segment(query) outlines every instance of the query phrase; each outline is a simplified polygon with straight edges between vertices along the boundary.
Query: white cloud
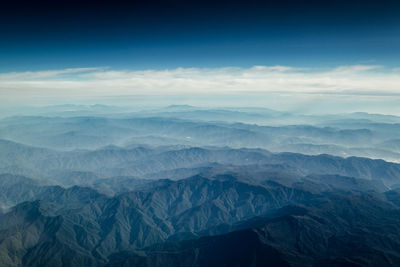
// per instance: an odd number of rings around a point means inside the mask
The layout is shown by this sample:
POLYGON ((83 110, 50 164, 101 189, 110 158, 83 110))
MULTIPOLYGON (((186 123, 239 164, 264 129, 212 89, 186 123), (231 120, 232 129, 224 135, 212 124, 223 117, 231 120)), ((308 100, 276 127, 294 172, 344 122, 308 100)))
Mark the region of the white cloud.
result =
POLYGON ((363 72, 383 68, 383 66, 379 65, 350 65, 348 66, 340 66, 336 68, 333 69, 333 72, 342 73, 346 73, 353 72, 351 73, 363 72))
POLYGON ((340 66, 329 70, 307 69, 296 68, 288 66, 256 66, 249 68, 228 67, 220 68, 181 68, 161 70, 143 70, 139 71, 119 70, 112 70, 105 68, 81 68, 32 72, 6 73, 0 73, 0 98, 12 98, 36 96, 64 97, 133 95, 142 94, 186 94, 209 93, 254 92, 280 92, 336 94, 341 93, 364 94, 400 94, 400 76, 398 72, 392 71, 375 71, 383 67, 376 65, 354 65, 352 66, 340 66))
POLYGON ((104 70, 104 68, 66 68, 68 69, 58 70, 54 70, 38 71, 34 72, 30 71, 22 72, 0 73, 0 82, 3 80, 28 80, 33 79, 31 80, 50 78, 56 78, 61 75, 66 74, 73 74, 80 73, 97 71, 104 70))

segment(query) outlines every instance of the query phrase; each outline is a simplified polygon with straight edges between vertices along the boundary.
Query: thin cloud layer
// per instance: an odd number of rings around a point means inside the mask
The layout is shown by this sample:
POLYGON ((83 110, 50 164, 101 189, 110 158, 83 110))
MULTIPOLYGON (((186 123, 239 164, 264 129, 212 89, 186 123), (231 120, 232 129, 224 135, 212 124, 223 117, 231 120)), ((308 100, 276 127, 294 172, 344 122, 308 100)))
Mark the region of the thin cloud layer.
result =
POLYGON ((0 98, 12 98, 36 96, 49 97, 76 97, 132 95, 173 94, 221 94, 233 92, 266 92, 340 94, 360 94, 373 95, 396 94, 400 93, 400 75, 396 70, 386 71, 382 66, 374 65, 354 65, 352 66, 341 66, 327 70, 294 68, 289 66, 256 66, 249 68, 228 67, 222 68, 181 68, 162 70, 149 70, 135 71, 113 70, 106 68, 80 68, 31 72, 4 73, 0 74, 0 98))

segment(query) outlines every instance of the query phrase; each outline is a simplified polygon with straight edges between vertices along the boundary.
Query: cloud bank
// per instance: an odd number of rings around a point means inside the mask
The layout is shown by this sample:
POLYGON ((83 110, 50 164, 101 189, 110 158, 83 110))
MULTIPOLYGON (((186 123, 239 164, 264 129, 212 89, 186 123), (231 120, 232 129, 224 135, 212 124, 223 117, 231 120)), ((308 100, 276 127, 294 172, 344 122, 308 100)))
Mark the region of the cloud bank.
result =
POLYGON ((39 97, 80 97, 103 96, 134 95, 205 94, 227 94, 235 92, 246 93, 254 92, 259 93, 277 92, 288 93, 380 95, 400 94, 400 69, 386 69, 382 66, 374 65, 353 65, 351 66, 341 66, 329 69, 316 69, 296 68, 288 66, 256 66, 249 68, 230 67, 218 68, 181 68, 162 70, 142 70, 138 71, 120 70, 114 70, 107 68, 79 68, 59 70, 5 73, 0 73, 0 98, 39 97))

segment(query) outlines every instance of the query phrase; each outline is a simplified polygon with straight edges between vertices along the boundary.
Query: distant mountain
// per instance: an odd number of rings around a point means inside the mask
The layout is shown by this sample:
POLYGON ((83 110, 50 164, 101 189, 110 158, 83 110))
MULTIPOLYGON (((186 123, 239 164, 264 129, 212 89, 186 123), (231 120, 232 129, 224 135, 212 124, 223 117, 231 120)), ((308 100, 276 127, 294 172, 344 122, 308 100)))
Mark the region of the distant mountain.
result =
POLYGON ((390 139, 380 144, 382 148, 387 149, 398 152, 400 152, 400 139, 390 139))
POLYGON ((152 173, 159 177, 161 173, 182 169, 189 169, 206 167, 215 164, 244 166, 249 165, 286 165, 285 169, 298 176, 303 176, 313 174, 321 174, 338 175, 371 180, 380 180, 385 186, 390 187, 400 183, 400 164, 391 163, 380 160, 354 157, 344 158, 327 155, 312 156, 293 153, 273 153, 260 149, 207 148, 189 147, 190 148, 160 147, 155 148, 137 147, 124 149, 119 147, 107 147, 93 151, 83 151, 63 152, 31 147, 3 140, 0 144, 0 169, 4 172, 45 178, 59 184, 69 186, 76 184, 92 184, 96 179, 119 176, 131 176, 139 178, 151 178, 152 173))
POLYGON ((59 117, 25 116, 11 117, 0 120, 0 138, 38 147, 44 147, 57 150, 96 149, 110 145, 125 146, 134 144, 155 146, 170 145, 213 146, 239 148, 245 147, 262 148, 277 152, 297 152, 305 154, 333 154, 339 156, 355 156, 381 158, 393 161, 397 160, 399 151, 387 144, 391 140, 397 140, 400 122, 397 117, 381 116, 370 114, 363 114, 367 119, 359 119, 360 115, 352 114, 319 116, 306 116, 273 111, 265 109, 228 108, 224 109, 205 109, 181 106, 165 108, 166 109, 127 113, 98 116, 67 116, 59 117), (267 124, 272 120, 273 124, 267 124))
POLYGON ((363 113, 327 115, 306 115, 260 108, 203 108, 185 105, 174 105, 166 107, 119 107, 100 105, 64 105, 38 108, 23 107, 19 110, 0 109, 20 116, 0 119, 0 266, 65 266, 286 266, 400 266, 400 182, 399 145, 400 117, 363 113))
POLYGON ((35 199, 37 195, 41 193, 43 189, 39 182, 35 180, 22 176, 18 175, 6 174, 0 174, 0 206, 3 208, 8 208, 22 202, 35 199))

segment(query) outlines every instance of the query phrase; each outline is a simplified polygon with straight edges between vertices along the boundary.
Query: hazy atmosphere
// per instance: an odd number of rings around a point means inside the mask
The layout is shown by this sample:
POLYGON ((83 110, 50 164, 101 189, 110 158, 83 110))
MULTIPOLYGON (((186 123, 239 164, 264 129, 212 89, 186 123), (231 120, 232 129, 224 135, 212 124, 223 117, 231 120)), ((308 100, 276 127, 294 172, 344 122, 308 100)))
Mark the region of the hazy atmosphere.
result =
POLYGON ((267 1, 36 1, 15 0, 2 3, 0 17, 0 266, 14 267, 139 266, 380 266, 400 266, 400 3, 393 1, 291 0, 267 1))

